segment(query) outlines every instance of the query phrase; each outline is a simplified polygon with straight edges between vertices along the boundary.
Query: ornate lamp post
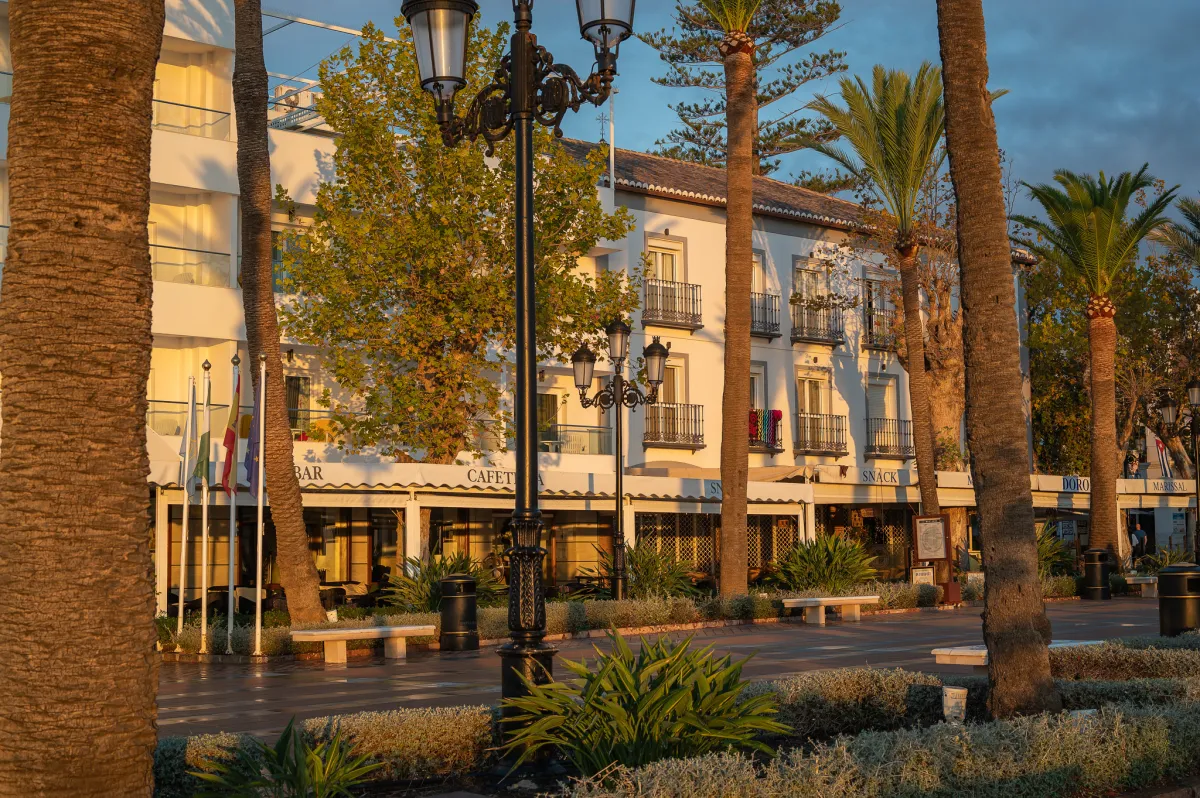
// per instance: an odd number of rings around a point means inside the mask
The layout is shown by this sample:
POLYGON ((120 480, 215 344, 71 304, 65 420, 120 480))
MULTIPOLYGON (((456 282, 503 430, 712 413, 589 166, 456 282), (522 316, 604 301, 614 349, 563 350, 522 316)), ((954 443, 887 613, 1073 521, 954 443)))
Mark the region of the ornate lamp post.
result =
POLYGON ((550 678, 555 649, 545 643, 545 608, 542 574, 545 551, 541 546, 542 520, 538 504, 534 258, 534 166, 533 123, 539 122, 561 136, 560 123, 568 110, 578 111, 585 102, 599 105, 608 98, 616 73, 618 45, 631 34, 635 0, 576 0, 581 35, 595 46, 597 68, 583 81, 569 66, 559 65, 531 32, 533 0, 512 0, 515 28, 510 47, 489 83, 475 96, 461 117, 454 112, 455 93, 465 85, 467 45, 471 20, 478 11, 476 0, 403 0, 402 11, 412 30, 422 86, 433 95, 444 141, 448 147, 483 137, 491 154, 494 144, 513 132, 515 141, 516 357, 515 411, 516 431, 516 480, 511 561, 509 616, 510 642, 501 648, 503 697, 516 697, 526 693, 519 674, 539 683, 550 678))
POLYGON ((624 378, 622 369, 627 355, 630 327, 618 319, 605 328, 609 338, 609 358, 614 367, 614 373, 608 385, 589 400, 587 393, 592 383, 596 356, 584 345, 572 355, 575 383, 580 393, 581 405, 586 408, 597 406, 605 410, 616 407, 614 414, 615 456, 616 460, 615 481, 616 504, 612 538, 614 570, 612 584, 612 598, 620 600, 626 597, 625 546, 622 509, 623 491, 623 424, 622 407, 634 407, 656 403, 658 388, 662 383, 669 347, 661 344, 657 335, 643 351, 649 394, 643 394, 637 384, 624 378))

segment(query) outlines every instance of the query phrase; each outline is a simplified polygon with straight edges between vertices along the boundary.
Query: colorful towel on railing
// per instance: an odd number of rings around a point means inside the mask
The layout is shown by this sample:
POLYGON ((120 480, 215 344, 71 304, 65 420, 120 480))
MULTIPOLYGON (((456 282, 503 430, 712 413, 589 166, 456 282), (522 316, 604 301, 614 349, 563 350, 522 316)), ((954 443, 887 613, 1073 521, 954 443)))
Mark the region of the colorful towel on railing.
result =
POLYGON ((749 415, 749 435, 752 441, 759 439, 759 434, 760 430, 759 425, 759 411, 755 410, 750 410, 749 415))

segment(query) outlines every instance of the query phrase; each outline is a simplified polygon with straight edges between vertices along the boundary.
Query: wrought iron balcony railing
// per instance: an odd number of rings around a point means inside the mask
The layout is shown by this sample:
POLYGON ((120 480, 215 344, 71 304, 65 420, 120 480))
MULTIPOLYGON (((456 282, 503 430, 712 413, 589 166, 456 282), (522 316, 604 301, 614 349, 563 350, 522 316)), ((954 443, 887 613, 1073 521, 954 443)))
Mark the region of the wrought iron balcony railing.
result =
POLYGON ((645 419, 644 444, 649 445, 696 449, 704 447, 703 405, 658 403, 645 406, 645 419))
POLYGON ((864 453, 867 458, 882 458, 909 459, 915 456, 911 421, 885 418, 867 418, 867 436, 864 453))
POLYGON ((868 308, 864 310, 863 323, 863 348, 887 351, 895 350, 897 341, 896 327, 897 313, 895 309, 876 309, 868 308))
POLYGON ((844 455, 848 453, 847 436, 847 417, 840 415, 806 413, 796 413, 796 449, 798 453, 818 455, 844 455))
POLYGON ((645 300, 642 315, 643 324, 696 330, 703 327, 701 309, 701 285, 651 279, 646 279, 645 284, 645 300))
POLYGON ((842 309, 832 307, 812 308, 799 305, 792 305, 792 326, 791 339, 792 343, 805 342, 835 346, 843 344, 845 340, 845 334, 842 309))
POLYGON ((781 336, 780 313, 780 295, 765 293, 751 293, 751 335, 771 339, 781 336))

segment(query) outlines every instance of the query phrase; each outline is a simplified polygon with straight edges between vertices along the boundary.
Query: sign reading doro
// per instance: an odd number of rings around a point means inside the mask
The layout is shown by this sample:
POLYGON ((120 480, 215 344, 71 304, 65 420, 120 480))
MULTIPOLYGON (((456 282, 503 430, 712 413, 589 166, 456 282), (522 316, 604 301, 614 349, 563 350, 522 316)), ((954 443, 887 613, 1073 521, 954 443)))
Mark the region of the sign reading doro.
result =
POLYGON ((1061 491, 1067 493, 1089 493, 1091 489, 1089 478, 1076 476, 1063 476, 1061 491))

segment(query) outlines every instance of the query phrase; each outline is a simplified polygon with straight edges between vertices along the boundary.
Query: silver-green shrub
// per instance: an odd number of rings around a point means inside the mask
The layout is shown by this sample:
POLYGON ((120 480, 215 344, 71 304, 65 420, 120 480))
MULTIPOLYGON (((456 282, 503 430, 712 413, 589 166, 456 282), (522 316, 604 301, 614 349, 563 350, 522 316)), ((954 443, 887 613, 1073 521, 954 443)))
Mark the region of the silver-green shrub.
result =
POLYGON ((203 781, 192 775, 191 771, 209 771, 211 763, 232 761, 239 749, 249 751, 254 750, 254 737, 246 734, 221 733, 186 737, 166 737, 159 740, 154 755, 155 797, 160 798, 192 798, 196 792, 204 787, 203 781))

